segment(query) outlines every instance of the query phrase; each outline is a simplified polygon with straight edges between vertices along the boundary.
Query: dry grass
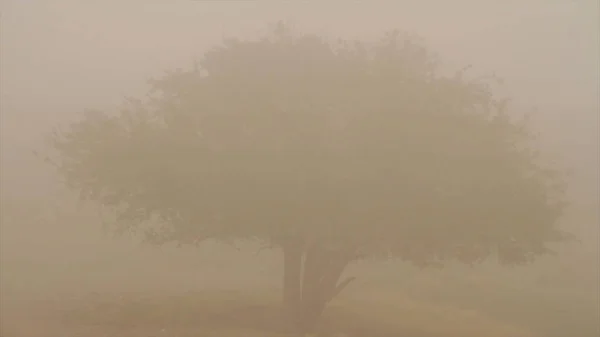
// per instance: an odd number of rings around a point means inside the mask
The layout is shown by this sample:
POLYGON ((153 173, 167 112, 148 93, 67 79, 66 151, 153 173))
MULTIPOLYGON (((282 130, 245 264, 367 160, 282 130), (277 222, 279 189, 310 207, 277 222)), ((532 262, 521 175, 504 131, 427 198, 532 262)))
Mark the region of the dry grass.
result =
MULTIPOLYGON (((177 337, 196 336, 235 337, 250 337, 289 336, 277 305, 276 297, 271 293, 255 292, 218 292, 166 294, 151 296, 143 294, 103 294, 69 299, 65 298, 17 304, 3 301, 1 337, 50 337, 80 336, 85 337, 108 336, 146 337, 153 336, 177 337)), ((400 336, 413 337, 533 337, 529 331, 494 320, 474 312, 413 301, 394 295, 384 301, 345 300, 334 304, 326 314, 322 330, 325 337, 343 333, 348 336, 365 337, 396 337, 400 336)))

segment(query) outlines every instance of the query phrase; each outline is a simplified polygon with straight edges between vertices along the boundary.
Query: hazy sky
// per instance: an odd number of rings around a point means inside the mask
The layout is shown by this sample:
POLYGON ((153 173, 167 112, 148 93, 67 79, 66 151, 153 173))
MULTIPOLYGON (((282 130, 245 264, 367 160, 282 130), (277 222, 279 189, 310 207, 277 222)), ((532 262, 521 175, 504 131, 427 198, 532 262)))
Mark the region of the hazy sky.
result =
POLYGON ((473 64, 476 72, 495 72, 506 78, 506 89, 524 106, 548 110, 553 125, 572 129, 589 136, 570 140, 587 147, 598 131, 600 52, 598 1, 590 0, 485 0, 291 1, 275 0, 271 1, 111 0, 100 1, 64 0, 0 0, 2 4, 0 63, 1 67, 0 94, 1 122, 0 137, 4 166, 9 160, 6 153, 28 148, 47 127, 86 108, 108 106, 119 102, 123 95, 142 93, 144 80, 165 70, 190 65, 193 58, 226 36, 251 37, 267 29, 269 23, 284 19, 303 30, 334 36, 367 38, 396 27, 420 34, 451 66, 473 64))

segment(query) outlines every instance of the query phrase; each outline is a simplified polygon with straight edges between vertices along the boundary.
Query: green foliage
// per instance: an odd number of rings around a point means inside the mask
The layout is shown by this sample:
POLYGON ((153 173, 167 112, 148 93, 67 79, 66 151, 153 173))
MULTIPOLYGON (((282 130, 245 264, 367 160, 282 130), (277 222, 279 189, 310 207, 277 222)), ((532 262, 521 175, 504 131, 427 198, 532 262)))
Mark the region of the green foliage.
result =
POLYGON ((284 29, 255 41, 226 40, 224 44, 206 53, 195 69, 171 72, 151 82, 153 89, 147 101, 128 100, 119 114, 91 113, 51 139, 59 155, 57 165, 72 187, 82 192, 82 197, 97 200, 118 210, 122 221, 135 226, 156 218, 163 225, 148 232, 159 242, 194 243, 206 238, 256 238, 269 241, 291 236, 372 256, 395 256, 420 264, 452 258, 473 264, 495 253, 503 263, 525 262, 548 250, 547 243, 564 238, 556 226, 563 207, 563 186, 559 172, 540 165, 526 120, 517 120, 508 113, 506 101, 496 98, 489 82, 468 79, 462 71, 447 77, 438 71, 436 57, 414 39, 393 32, 374 44, 342 41, 334 44, 312 35, 296 35, 284 29))

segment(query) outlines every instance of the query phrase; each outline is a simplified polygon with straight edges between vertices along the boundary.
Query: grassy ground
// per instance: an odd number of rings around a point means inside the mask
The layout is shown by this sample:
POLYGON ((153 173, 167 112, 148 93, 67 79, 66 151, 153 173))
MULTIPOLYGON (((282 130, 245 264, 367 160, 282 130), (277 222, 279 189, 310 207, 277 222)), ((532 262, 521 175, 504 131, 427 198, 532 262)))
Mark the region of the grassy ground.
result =
POLYGON ((376 288, 371 286, 372 290, 364 289, 362 296, 370 298, 388 298, 390 292, 400 291, 410 294, 413 299, 427 303, 433 303, 468 310, 473 310, 504 322, 526 327, 541 337, 591 337, 600 336, 600 286, 554 286, 529 283, 524 277, 512 279, 504 278, 499 276, 495 279, 489 275, 482 275, 475 272, 472 277, 464 276, 454 278, 444 274, 423 276, 428 273, 415 273, 415 277, 410 281, 398 282, 392 285, 380 285, 376 288))
MULTIPOLYGON (((4 301, 2 323, 2 337, 103 336, 147 337, 152 336, 179 337, 194 336, 237 337, 251 337, 288 336, 274 293, 259 292, 230 292, 185 292, 150 296, 142 293, 117 294, 113 293, 90 295, 85 297, 38 300, 15 307, 4 301)), ((491 318, 476 312, 410 300, 394 294, 386 300, 372 300, 348 299, 337 302, 327 311, 322 329, 323 336, 389 337, 534 337, 530 331, 491 318)))
MULTIPOLYGON (((278 285, 281 273, 278 269, 259 269, 272 264, 268 261, 258 261, 255 265, 238 262, 239 256, 232 256, 231 261, 218 254, 218 263, 210 264, 204 263, 192 254, 189 261, 180 255, 163 254, 135 259, 133 254, 125 254, 106 263, 80 263, 65 260, 61 263, 10 261, 5 253, 0 256, 0 337, 199 337, 206 336, 221 337, 286 336, 278 304, 278 292, 271 290, 278 285)), ((439 271, 418 270, 392 264, 378 267, 375 271, 360 267, 349 271, 358 278, 328 310, 323 330, 331 337, 340 332, 359 337, 595 337, 600 336, 600 292, 596 284, 585 286, 536 284, 528 274, 531 269, 508 271, 480 268, 472 270, 455 267, 439 271)), ((274 259, 272 265, 277 267, 279 262, 274 259)))

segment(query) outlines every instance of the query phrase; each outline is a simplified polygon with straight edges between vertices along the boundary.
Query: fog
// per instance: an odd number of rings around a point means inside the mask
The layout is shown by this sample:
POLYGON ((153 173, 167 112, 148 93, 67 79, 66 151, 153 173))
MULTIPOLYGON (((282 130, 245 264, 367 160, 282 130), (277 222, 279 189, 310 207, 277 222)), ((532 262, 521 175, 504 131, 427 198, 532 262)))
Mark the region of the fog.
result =
MULTIPOLYGON (((557 257, 545 257, 531 266, 514 268, 450 266, 442 270, 420 270, 397 262, 361 263, 351 267, 361 275, 340 300, 387 297, 381 290, 391 288, 402 303, 395 313, 417 321, 432 312, 432 320, 448 322, 459 316, 467 326, 471 320, 491 329, 523 332, 522 336, 556 336, 591 337, 600 333, 598 292, 600 173, 600 8, 596 0, 472 1, 328 1, 324 2, 258 1, 132 1, 2 0, 0 24, 0 182, 2 202, 0 232, 1 331, 2 337, 53 336, 62 331, 57 312, 73 315, 68 307, 93 296, 121 298, 119 306, 130 314, 134 310, 144 311, 143 320, 165 320, 161 335, 201 335, 197 330, 183 329, 176 319, 168 320, 147 308, 160 305, 154 302, 133 308, 127 298, 161 298, 170 309, 182 293, 196 294, 206 291, 268 292, 280 285, 281 258, 277 251, 260 251, 252 243, 223 244, 210 242, 198 248, 150 247, 129 236, 115 237, 105 231, 102 223, 111 220, 93 205, 82 205, 64 188, 49 166, 32 152, 43 150, 44 138, 54 127, 75 120, 85 109, 115 109, 125 96, 144 96, 149 78, 159 76, 168 70, 191 67, 195 59, 226 37, 252 38, 265 33, 279 19, 290 23, 298 30, 333 37, 370 39, 396 28, 419 34, 441 57, 444 69, 453 70, 470 64, 475 74, 496 74, 504 80, 501 89, 520 110, 535 110, 542 149, 569 171, 570 206, 561 225, 580 240, 560 247, 557 257)), ((125 316, 111 311, 106 324, 127 326, 114 336, 147 336, 139 323, 130 329, 125 316)), ((420 333, 416 327, 413 336, 484 336, 484 332, 420 333)), ((87 325, 99 327, 86 316, 77 332, 96 337, 87 325)), ((173 315, 192 316, 179 307, 173 315)))

